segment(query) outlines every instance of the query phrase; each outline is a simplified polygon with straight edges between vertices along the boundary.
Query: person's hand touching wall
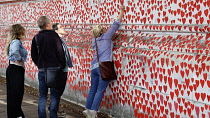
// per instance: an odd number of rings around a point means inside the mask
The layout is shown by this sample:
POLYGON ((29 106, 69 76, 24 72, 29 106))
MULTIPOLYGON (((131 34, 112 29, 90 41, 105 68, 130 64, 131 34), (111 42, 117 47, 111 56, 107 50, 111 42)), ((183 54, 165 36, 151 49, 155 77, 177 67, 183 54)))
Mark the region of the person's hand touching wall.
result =
POLYGON ((124 4, 123 6, 122 4, 120 7, 120 13, 118 17, 119 20, 122 20, 124 14, 125 8, 124 4))

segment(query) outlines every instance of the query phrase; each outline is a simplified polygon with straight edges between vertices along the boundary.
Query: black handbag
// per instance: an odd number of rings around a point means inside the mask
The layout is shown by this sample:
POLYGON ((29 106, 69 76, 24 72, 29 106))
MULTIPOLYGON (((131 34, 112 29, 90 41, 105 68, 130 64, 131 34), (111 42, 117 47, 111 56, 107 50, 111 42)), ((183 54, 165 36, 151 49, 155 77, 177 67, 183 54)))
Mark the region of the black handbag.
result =
POLYGON ((95 39, 96 47, 97 59, 99 63, 99 67, 102 80, 106 80, 107 81, 112 80, 116 80, 117 78, 117 77, 114 66, 114 62, 113 61, 109 61, 101 62, 99 60, 98 52, 98 48, 96 40, 96 37, 95 39))
MULTIPOLYGON (((45 68, 43 59, 42 58, 40 54, 40 57, 43 63, 45 77, 45 81, 47 85, 48 88, 59 88, 59 78, 62 71, 61 67, 51 67, 45 68)), ((36 37, 35 35, 35 40, 37 44, 38 53, 39 55, 39 47, 38 42, 36 37)))
POLYGON ((61 67, 48 67, 50 68, 45 68, 45 79, 46 83, 49 88, 59 88, 59 83, 58 85, 59 81, 59 78, 62 71, 61 67))

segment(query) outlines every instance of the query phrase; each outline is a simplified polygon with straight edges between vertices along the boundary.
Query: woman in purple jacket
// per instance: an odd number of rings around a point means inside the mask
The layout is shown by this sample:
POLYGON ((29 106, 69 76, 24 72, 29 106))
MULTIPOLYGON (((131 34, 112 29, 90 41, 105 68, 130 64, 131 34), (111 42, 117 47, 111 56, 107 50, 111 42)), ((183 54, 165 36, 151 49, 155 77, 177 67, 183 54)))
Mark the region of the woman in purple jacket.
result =
POLYGON ((106 31, 106 29, 101 25, 95 25, 92 30, 93 35, 94 37, 92 40, 92 45, 95 51, 94 56, 94 58, 91 64, 91 85, 89 93, 87 98, 86 105, 86 110, 82 112, 88 118, 96 118, 97 116, 97 112, 98 110, 105 91, 110 81, 105 81, 101 79, 99 68, 96 51, 95 38, 97 43, 98 49, 98 53, 100 62, 108 61, 112 61, 113 55, 113 51, 112 53, 113 47, 112 36, 113 36, 115 32, 119 29, 122 18, 124 14, 124 10, 125 8, 126 7, 122 6, 120 8, 120 13, 117 20, 116 20, 110 28, 106 31))

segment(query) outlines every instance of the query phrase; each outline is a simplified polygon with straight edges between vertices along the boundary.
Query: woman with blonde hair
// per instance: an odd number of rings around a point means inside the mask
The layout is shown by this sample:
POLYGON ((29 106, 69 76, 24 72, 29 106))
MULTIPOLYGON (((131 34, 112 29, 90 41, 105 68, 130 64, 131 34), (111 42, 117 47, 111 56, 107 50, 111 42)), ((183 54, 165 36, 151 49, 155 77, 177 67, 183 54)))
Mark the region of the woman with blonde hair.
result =
POLYGON ((7 95, 7 117, 10 118, 25 118, 24 114, 21 107, 22 102, 24 93, 24 73, 25 75, 24 62, 26 61, 27 55, 28 54, 26 49, 23 47, 22 42, 22 41, 25 36, 25 31, 24 27, 19 24, 16 24, 11 26, 7 40, 6 49, 6 53, 8 57, 9 61, 9 65, 6 71, 6 75, 7 95))
POLYGON ((119 29, 124 12, 125 7, 121 5, 120 9, 120 13, 118 17, 118 18, 106 32, 106 29, 101 25, 95 25, 92 30, 93 35, 94 37, 92 40, 92 47, 93 47, 95 51, 94 58, 91 64, 91 85, 89 93, 87 98, 86 105, 86 110, 82 112, 88 118, 96 118, 97 116, 97 112, 98 110, 105 91, 110 81, 106 81, 101 79, 98 61, 97 59, 96 48, 98 49, 98 54, 100 63, 101 62, 108 61, 112 61, 113 53, 112 54, 113 46, 112 38, 116 31, 119 29), (96 44, 97 42, 97 46, 96 44))

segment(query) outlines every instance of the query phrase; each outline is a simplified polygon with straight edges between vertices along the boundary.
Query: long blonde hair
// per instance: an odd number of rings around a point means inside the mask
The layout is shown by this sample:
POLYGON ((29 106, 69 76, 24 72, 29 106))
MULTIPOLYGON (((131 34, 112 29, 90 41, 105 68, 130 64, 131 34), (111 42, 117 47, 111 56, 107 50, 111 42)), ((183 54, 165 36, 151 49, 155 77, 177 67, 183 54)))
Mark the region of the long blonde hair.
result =
POLYGON ((15 24, 11 26, 9 32, 7 39, 6 48, 6 55, 9 55, 9 51, 10 43, 15 39, 22 40, 25 35, 25 28, 19 24, 15 24))
POLYGON ((100 24, 93 26, 92 31, 93 36, 96 38, 101 36, 101 31, 103 30, 103 26, 100 24))

